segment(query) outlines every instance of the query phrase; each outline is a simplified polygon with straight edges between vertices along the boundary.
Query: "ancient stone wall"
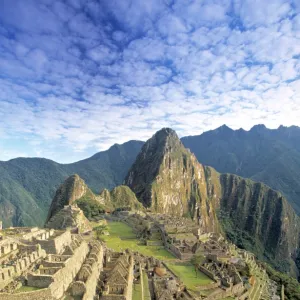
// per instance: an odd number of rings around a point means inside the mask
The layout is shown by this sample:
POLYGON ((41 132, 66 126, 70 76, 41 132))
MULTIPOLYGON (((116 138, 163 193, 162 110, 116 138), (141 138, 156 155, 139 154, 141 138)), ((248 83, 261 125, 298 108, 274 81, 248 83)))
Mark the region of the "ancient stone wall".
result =
POLYGON ((40 248, 38 248, 37 251, 34 251, 27 255, 15 261, 14 262, 12 266, 1 268, 0 273, 0 289, 4 288, 5 286, 13 280, 13 278, 19 275, 24 271, 28 269, 30 265, 31 265, 38 260, 42 258, 46 257, 46 252, 40 248))
POLYGON ((37 241, 41 246, 42 248, 46 250, 47 254, 60 254, 64 251, 65 247, 71 244, 72 242, 71 234, 70 231, 66 230, 68 231, 61 232, 61 234, 58 234, 51 237, 47 240, 37 240, 37 241))
POLYGON ((202 266, 199 266, 199 270, 206 275, 211 279, 215 281, 217 280, 217 279, 214 274, 202 266))
POLYGON ((85 283, 86 289, 86 291, 83 296, 82 300, 89 300, 94 298, 99 275, 103 267, 103 249, 102 245, 98 244, 93 247, 88 259, 89 259, 93 262, 91 268, 91 273, 89 277, 87 279, 85 283), (96 251, 92 252, 94 248, 96 251))
POLYGON ((78 248, 74 249, 73 255, 64 262, 64 267, 55 272, 56 273, 52 275, 30 274, 28 276, 28 286, 39 287, 43 286, 45 287, 49 284, 48 286, 51 291, 51 294, 54 299, 60 299, 68 288, 80 269, 89 251, 88 244, 83 240, 78 248))
POLYGON ((17 249, 17 243, 12 242, 8 242, 4 241, 5 242, 1 243, 0 248, 0 256, 6 255, 7 254, 17 249))

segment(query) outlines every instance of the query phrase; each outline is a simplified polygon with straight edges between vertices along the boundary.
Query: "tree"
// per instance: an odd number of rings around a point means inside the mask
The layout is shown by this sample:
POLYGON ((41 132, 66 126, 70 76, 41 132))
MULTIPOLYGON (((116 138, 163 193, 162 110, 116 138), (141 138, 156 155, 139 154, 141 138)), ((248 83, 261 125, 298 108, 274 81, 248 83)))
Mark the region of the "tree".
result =
POLYGON ((103 224, 98 226, 97 226, 93 228, 93 232, 94 231, 96 235, 96 239, 101 240, 101 237, 108 229, 107 225, 103 224))
POLYGON ((199 266, 199 265, 203 264, 204 260, 205 262, 205 257, 201 254, 195 254, 191 259, 190 261, 193 266, 194 266, 196 277, 198 276, 197 270, 199 266))

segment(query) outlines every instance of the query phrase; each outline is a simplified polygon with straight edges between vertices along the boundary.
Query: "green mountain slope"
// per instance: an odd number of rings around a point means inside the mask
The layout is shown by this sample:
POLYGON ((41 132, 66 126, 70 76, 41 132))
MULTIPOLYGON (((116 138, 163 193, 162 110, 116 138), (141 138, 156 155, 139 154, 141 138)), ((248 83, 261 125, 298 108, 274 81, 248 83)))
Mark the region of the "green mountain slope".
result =
POLYGON ((236 130, 223 126, 215 130, 209 131, 197 136, 184 137, 182 140, 183 144, 192 151, 200 162, 206 165, 210 165, 220 172, 225 173, 231 173, 263 182, 276 190, 280 191, 290 202, 298 214, 300 214, 300 128, 295 126, 289 127, 280 127, 274 130, 268 129, 262 125, 258 125, 253 127, 249 132, 242 129, 236 130))
MULTIPOLYGON (((144 143, 140 141, 130 141, 121 145, 114 145, 109 150, 100 152, 89 158, 72 164, 62 165, 47 159, 37 158, 19 158, 4 162, 0 162, 0 216, 3 220, 5 226, 14 225, 42 225, 45 220, 49 206, 57 188, 69 175, 77 173, 95 193, 99 193, 103 188, 111 189, 117 185, 122 184, 127 173, 144 143), (33 211, 31 207, 36 207, 33 211)), ((225 126, 204 133, 198 136, 186 137, 181 139, 184 145, 192 151, 200 162, 213 167, 221 173, 231 173, 263 182, 276 190, 281 191, 300 215, 300 128, 295 126, 289 127, 280 127, 275 130, 266 129, 262 124, 254 127, 249 131, 241 130, 232 130, 225 126)))
POLYGON ((70 164, 59 164, 51 160, 40 158, 19 158, 4 162, 0 162, 0 219, 2 219, 5 226, 16 226, 43 225, 46 219, 47 213, 56 190, 65 179, 72 174, 76 173, 82 178, 95 193, 99 193, 104 188, 112 188, 122 183, 127 172, 133 162, 143 143, 139 141, 130 141, 121 145, 114 145, 109 150, 101 152, 85 160, 70 164))

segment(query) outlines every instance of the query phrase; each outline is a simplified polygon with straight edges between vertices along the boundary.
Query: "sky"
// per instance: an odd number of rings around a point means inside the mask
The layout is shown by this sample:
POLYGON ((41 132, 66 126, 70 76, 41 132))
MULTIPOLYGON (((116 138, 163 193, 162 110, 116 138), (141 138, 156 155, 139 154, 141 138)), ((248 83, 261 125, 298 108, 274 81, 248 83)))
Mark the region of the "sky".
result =
POLYGON ((64 163, 76 161, 108 148, 115 143, 121 143, 131 140, 146 140, 162 127, 171 127, 181 136, 200 134, 225 124, 234 129, 243 128, 248 131, 254 124, 264 124, 268 127, 300 125, 300 0, 268 0, 109 0, 0 0, 0 160, 6 160, 16 157, 45 157, 64 163))

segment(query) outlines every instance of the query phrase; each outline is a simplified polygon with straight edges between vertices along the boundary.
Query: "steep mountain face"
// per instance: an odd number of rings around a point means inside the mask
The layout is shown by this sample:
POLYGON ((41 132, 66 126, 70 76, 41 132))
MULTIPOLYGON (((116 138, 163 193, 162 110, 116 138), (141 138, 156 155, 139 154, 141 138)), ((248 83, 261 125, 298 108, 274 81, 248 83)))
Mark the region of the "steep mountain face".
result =
POLYGON ((122 207, 129 207, 134 210, 144 210, 144 208, 142 204, 138 201, 135 195, 131 189, 127 186, 122 185, 116 187, 110 191, 109 192, 106 188, 101 192, 99 196, 99 200, 104 203, 104 205, 112 209, 114 209, 122 207))
POLYGON ((76 174, 66 179, 63 184, 61 184, 56 193, 53 199, 47 216, 46 223, 56 214, 61 210, 67 205, 71 205, 75 203, 75 201, 83 197, 88 198, 95 200, 96 198, 92 192, 87 186, 83 180, 76 174))
POLYGON ((202 166, 192 154, 182 145, 175 132, 170 129, 162 129, 146 142, 129 172, 125 180, 126 184, 136 193, 138 200, 155 211, 167 214, 176 215, 191 216, 197 223, 199 219, 203 229, 207 231, 220 230, 219 223, 224 234, 240 246, 254 252, 259 258, 269 262, 282 271, 290 272, 295 277, 298 273, 295 262, 299 248, 300 222, 299 218, 287 201, 281 194, 260 183, 234 175, 225 174, 221 175, 212 168, 202 166))
POLYGON ((222 194, 220 203, 219 218, 227 237, 240 247, 255 253, 259 259, 268 261, 279 270, 283 272, 290 272, 292 276, 297 276, 299 272, 295 263, 299 251, 300 241, 300 219, 284 197, 280 193, 273 190, 261 183, 256 183, 251 180, 242 178, 238 176, 230 174, 221 174, 220 178, 222 194))
POLYGON ((109 150, 101 152, 85 160, 70 164, 59 164, 51 160, 39 158, 19 158, 4 162, 0 162, 0 217, 5 227, 10 226, 42 226, 45 222, 51 201, 55 194, 56 190, 63 181, 69 176, 76 173, 87 182, 89 186, 94 192, 98 192, 104 188, 112 188, 122 183, 124 178, 135 159, 143 143, 139 141, 130 141, 121 145, 114 145, 109 150))
POLYGON ((197 136, 191 136, 182 138, 183 144, 193 152, 201 163, 212 166, 222 173, 231 173, 252 179, 256 181, 260 181, 281 192, 290 202, 298 214, 300 213, 300 128, 296 126, 286 127, 281 126, 277 129, 272 130, 267 128, 263 125, 254 126, 249 132, 242 129, 237 130, 233 130, 224 125, 218 129, 209 131, 197 136))
POLYGON ((198 163, 194 155, 184 148, 177 135, 172 129, 164 128, 156 133, 152 138, 145 143, 135 162, 125 178, 125 182, 135 193, 139 201, 156 212, 181 216, 190 216, 195 219, 201 224, 204 230, 211 231, 219 231, 219 225, 216 216, 216 209, 219 199, 214 192, 214 188, 219 182, 215 182, 211 189, 206 179, 206 169, 198 163))

